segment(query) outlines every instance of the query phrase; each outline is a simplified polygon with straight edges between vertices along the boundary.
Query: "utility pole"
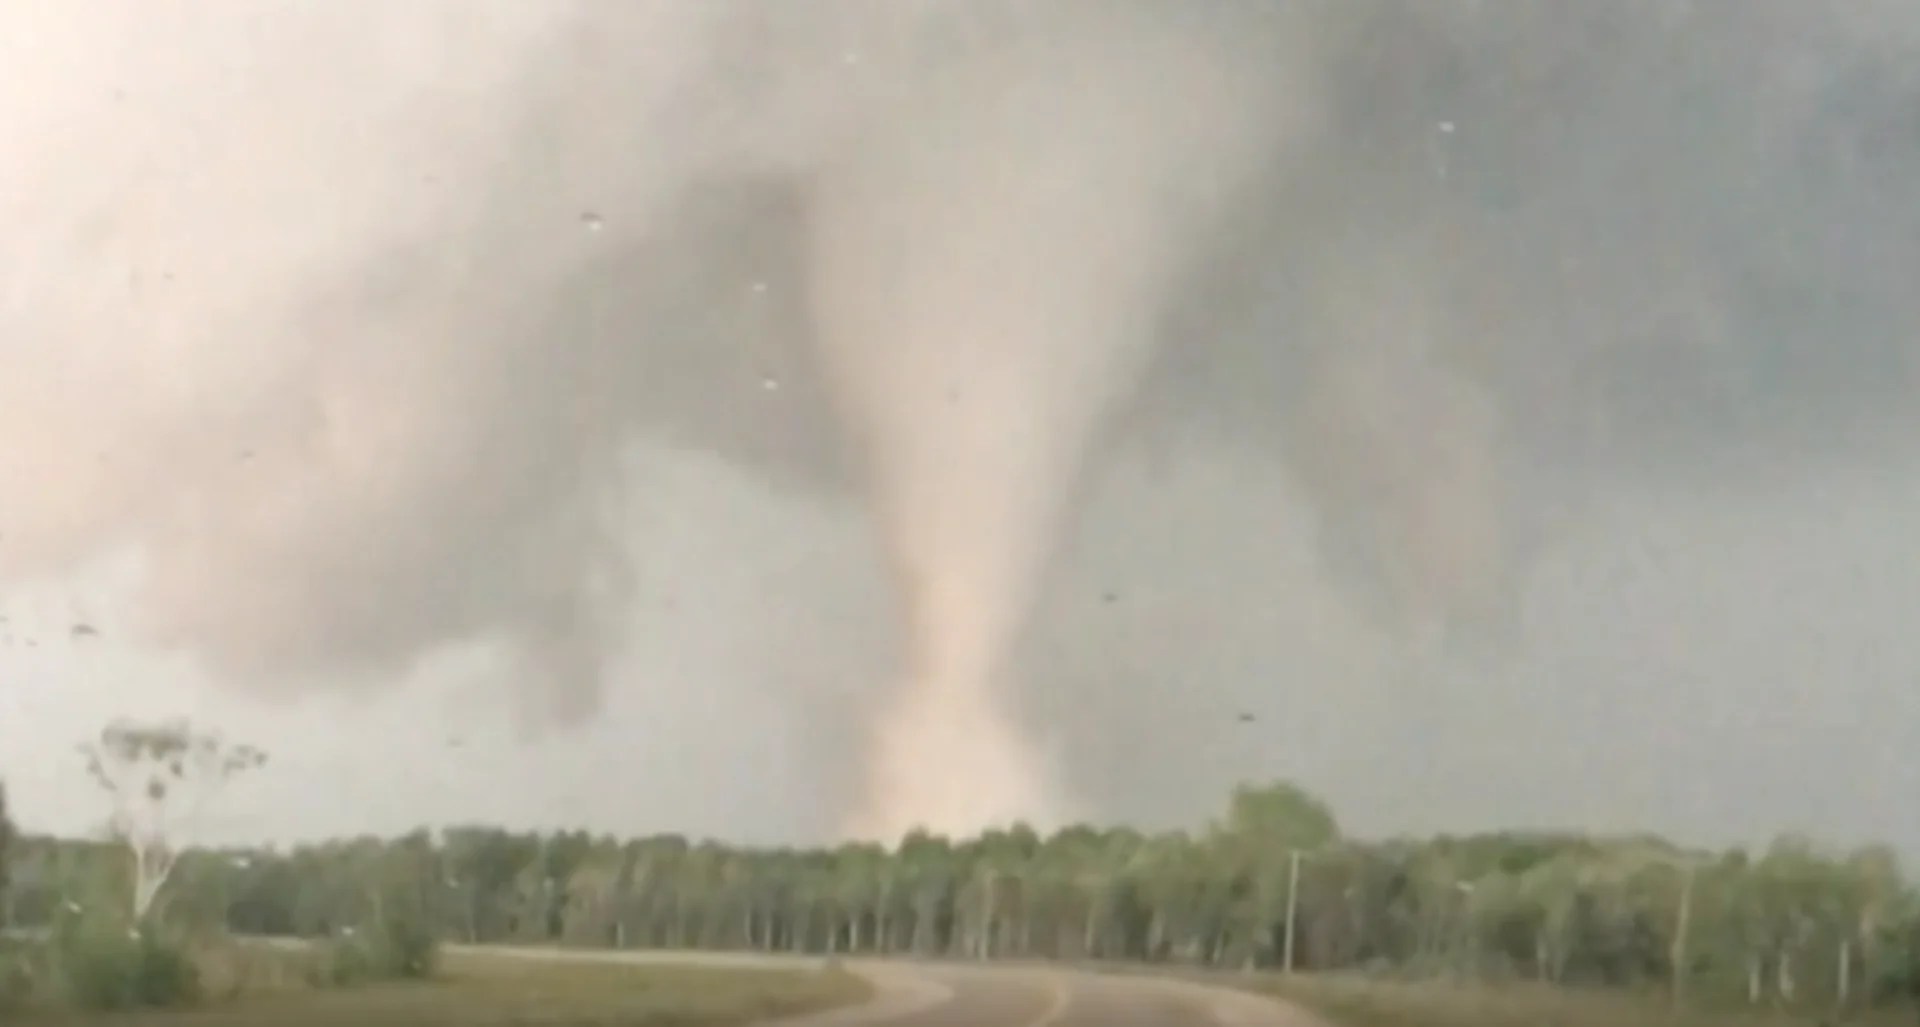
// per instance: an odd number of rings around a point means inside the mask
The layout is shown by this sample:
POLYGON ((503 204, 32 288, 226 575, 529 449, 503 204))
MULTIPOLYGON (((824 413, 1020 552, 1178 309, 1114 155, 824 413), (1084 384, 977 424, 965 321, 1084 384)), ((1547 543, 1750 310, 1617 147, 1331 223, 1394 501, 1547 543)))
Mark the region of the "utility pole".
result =
POLYGON ((1688 948, 1692 916, 1693 897, 1697 867, 1695 861, 1689 860, 1681 869, 1682 878, 1675 926, 1670 946, 1671 1002, 1676 1009, 1686 1004, 1686 988, 1690 971, 1690 958, 1688 948))
POLYGON ((1283 941, 1283 974, 1291 975, 1294 967, 1297 904, 1302 853, 1298 848, 1290 850, 1286 908, 1283 941))

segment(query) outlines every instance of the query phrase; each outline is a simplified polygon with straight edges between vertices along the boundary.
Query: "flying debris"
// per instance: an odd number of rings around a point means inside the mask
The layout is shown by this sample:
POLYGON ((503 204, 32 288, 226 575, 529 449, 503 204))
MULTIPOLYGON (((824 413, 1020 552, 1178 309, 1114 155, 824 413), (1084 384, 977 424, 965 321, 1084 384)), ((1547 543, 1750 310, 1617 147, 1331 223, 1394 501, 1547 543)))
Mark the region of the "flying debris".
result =
POLYGON ((83 622, 76 622, 71 626, 70 634, 73 639, 94 638, 100 635, 99 630, 90 624, 83 622))
MULTIPOLYGON (((0 345, 0 580, 7 594, 138 552, 114 622, 233 690, 399 687, 434 653, 473 651, 528 693, 528 729, 582 725, 611 683, 720 648, 745 694, 817 723, 794 757, 810 797, 873 816, 873 836, 1063 819, 1157 805, 1109 753, 1115 737, 1169 740, 1168 710, 1254 745, 1256 714, 1231 706, 1246 661, 1323 661, 1383 687, 1487 653, 1513 665, 1463 668, 1462 678, 1533 674, 1531 573, 1566 537, 1673 508, 1672 532, 1693 531, 1694 489, 1783 502, 1913 438, 1917 304, 1899 269, 1920 263, 1920 160, 1908 52, 1915 4, 1607 4, 1018 3, 822 1, 801 18, 749 0, 678 4, 391 4, 342 16, 337 2, 288 0, 240 27, 155 5, 0 3, 0 38, 32 28, 0 168, 6 343, 0 345), (752 599, 831 609, 831 635, 718 646, 740 615, 705 581, 683 601, 658 593, 648 548, 666 539, 725 558, 752 509, 772 546, 807 543, 807 580, 752 599), (131 135, 113 90, 152 98, 131 135), (687 638, 640 655, 627 636, 647 629, 687 638), (251 88, 232 89, 235 33, 244 34, 251 88), (827 703, 802 684, 873 677, 827 703), (706 503, 765 504, 705 519, 706 503)), ((1196 765, 1151 790, 1169 801, 1207 777, 1196 765)), ((1617 559, 1583 533, 1565 559, 1617 559)), ((1366 717, 1413 718, 1419 707, 1384 702, 1366 717)))

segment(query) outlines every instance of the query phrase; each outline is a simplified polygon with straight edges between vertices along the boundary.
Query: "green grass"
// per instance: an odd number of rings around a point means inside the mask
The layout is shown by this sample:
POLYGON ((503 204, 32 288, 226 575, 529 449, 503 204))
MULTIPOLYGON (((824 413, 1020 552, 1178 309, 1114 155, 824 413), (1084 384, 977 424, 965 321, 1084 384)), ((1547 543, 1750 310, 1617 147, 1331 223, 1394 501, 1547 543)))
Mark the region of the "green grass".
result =
POLYGON ((1500 986, 1389 982, 1357 977, 1302 975, 1288 979, 1270 975, 1236 979, 1238 985, 1281 997, 1314 1012, 1336 1027, 1790 1027, 1805 1027, 1825 1023, 1878 1027, 1894 1024, 1910 1027, 1915 1021, 1913 1011, 1897 1009, 1875 1014, 1853 1013, 1843 1018, 1809 1013, 1788 1014, 1771 1011, 1679 1011, 1660 998, 1529 985, 1500 986))
POLYGON ((864 981, 840 969, 769 969, 536 959, 472 952, 448 952, 441 972, 431 981, 319 990, 304 984, 293 960, 283 953, 255 953, 247 956, 248 964, 217 972, 206 1003, 188 1009, 87 1015, 68 1011, 29 1012, 8 1019, 9 1023, 145 1027, 238 1027, 242 1024, 271 1024, 292 1027, 516 1027, 734 1027, 770 1017, 807 1012, 862 1001, 869 993, 864 981))

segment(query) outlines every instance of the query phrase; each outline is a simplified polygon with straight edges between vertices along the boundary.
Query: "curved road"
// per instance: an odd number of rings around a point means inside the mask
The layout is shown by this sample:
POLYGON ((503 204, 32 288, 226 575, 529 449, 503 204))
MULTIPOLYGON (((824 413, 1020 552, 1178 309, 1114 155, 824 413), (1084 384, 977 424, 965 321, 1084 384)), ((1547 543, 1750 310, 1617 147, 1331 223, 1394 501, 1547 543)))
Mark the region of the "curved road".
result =
MULTIPOLYGON (((765 1027, 1326 1027, 1321 1021, 1294 1007, 1231 989, 1153 977, 1109 975, 1033 966, 986 967, 939 963, 849 960, 842 964, 874 985, 875 997, 866 1004, 776 1021, 765 1027)), ((537 950, 511 950, 526 957, 779 968, 824 965, 819 958, 710 953, 537 950)))
POLYGON ((847 967, 875 984, 876 998, 870 1005, 781 1022, 781 1027, 1031 1027, 1322 1027, 1312 1016, 1291 1007, 1235 990, 1144 976, 1105 975, 1063 969, 848 962, 847 967))

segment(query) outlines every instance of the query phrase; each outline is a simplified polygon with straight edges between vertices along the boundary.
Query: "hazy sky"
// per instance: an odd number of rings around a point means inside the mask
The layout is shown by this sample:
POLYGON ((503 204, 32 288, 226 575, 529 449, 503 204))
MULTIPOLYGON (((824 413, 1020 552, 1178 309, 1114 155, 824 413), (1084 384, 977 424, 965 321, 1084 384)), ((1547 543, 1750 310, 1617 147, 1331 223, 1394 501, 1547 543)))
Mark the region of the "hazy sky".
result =
MULTIPOLYGON (((1478 667, 1400 651, 1324 597, 1307 520, 1280 477, 1249 461, 1193 454, 1150 473, 1137 465, 1112 467, 1042 622, 1057 683, 1041 697, 1080 712, 1045 718, 1087 728, 1063 737, 1101 809, 1162 824, 1195 821, 1234 777, 1284 774, 1329 794, 1356 829, 1378 831, 1528 824, 1657 829, 1709 840, 1751 838, 1794 826, 1837 839, 1887 838, 1920 847, 1907 807, 1920 784, 1910 747, 1920 714, 1920 636, 1910 625, 1920 601, 1920 468, 1889 466, 1774 494, 1628 494, 1597 509, 1537 567, 1526 600, 1526 645, 1509 666, 1478 667)), ((0 748, 21 816, 34 825, 81 830, 103 813, 71 746, 114 713, 187 714, 269 747, 274 762, 219 805, 214 830, 239 835, 402 829, 422 819, 492 819, 774 838, 817 835, 849 785, 822 774, 821 725, 806 716, 810 695, 860 689, 884 659, 886 628, 877 572, 856 510, 782 496, 715 462, 661 456, 648 460, 655 488, 636 525, 645 583, 607 713, 585 729, 526 744, 511 727, 510 697, 452 677, 372 700, 261 707, 197 686, 177 668, 132 654, 112 637, 68 643, 65 602, 18 603, 16 633, 44 638, 39 648, 4 650, 0 748)))
MULTIPOLYGON (((1236 778, 1285 775, 1326 794, 1360 832, 1536 825, 1655 830, 1721 842, 1793 828, 1920 849, 1920 764, 1895 749, 1920 731, 1920 391, 1920 132, 1913 120, 1920 19, 1895 2, 1821 13, 1803 2, 1435 3, 1417 20, 1395 3, 1019 4, 840 0, 803 19, 766 6, 406 1, 373 10, 291 0, 263 20, 242 0, 178 10, 104 0, 46 0, 0 11, 0 66, 33 87, 0 100, 0 132, 29 156, 0 175, 0 654, 0 774, 29 826, 81 831, 105 815, 72 748, 110 716, 187 716, 268 748, 274 759, 219 804, 208 830, 226 837, 312 835, 472 819, 776 839, 824 837, 857 794, 865 721, 901 656, 893 588, 815 366, 820 242, 864 216, 897 236, 920 329, 976 315, 1011 332, 1119 325, 1160 347, 1084 479, 1013 676, 1021 715, 1090 814, 1167 825, 1199 822, 1236 778), (925 289, 973 258, 977 289, 925 289), (1157 73, 1221 66, 1193 89, 1157 73), (1249 144, 1208 133, 1245 122, 1249 144)), ((887 306, 851 288, 855 314, 887 306)))

